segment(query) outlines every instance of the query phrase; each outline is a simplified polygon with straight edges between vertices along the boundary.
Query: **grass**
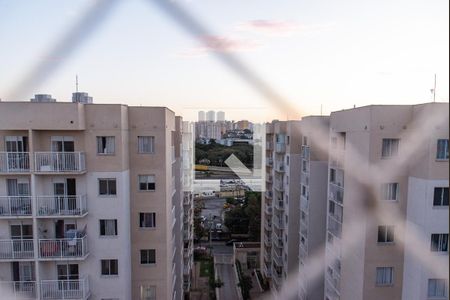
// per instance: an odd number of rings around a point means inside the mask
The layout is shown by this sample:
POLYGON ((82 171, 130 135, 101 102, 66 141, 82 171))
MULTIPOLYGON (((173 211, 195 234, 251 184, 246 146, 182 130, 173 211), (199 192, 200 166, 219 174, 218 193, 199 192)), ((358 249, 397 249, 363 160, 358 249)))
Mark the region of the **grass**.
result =
POLYGON ((204 260, 200 261, 200 277, 208 277, 210 276, 210 272, 211 266, 210 266, 212 262, 209 260, 204 260))

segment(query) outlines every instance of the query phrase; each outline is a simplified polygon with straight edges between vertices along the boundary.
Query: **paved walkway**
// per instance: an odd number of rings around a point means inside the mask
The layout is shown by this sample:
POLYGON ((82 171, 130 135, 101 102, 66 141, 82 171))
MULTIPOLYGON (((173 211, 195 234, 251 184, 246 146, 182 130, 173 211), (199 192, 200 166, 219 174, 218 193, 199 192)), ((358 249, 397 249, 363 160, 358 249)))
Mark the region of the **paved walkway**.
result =
POLYGON ((233 260, 233 256, 228 254, 219 254, 215 256, 215 270, 218 278, 224 283, 222 287, 218 289, 218 300, 235 300, 240 299, 238 295, 236 287, 237 283, 236 281, 233 260))

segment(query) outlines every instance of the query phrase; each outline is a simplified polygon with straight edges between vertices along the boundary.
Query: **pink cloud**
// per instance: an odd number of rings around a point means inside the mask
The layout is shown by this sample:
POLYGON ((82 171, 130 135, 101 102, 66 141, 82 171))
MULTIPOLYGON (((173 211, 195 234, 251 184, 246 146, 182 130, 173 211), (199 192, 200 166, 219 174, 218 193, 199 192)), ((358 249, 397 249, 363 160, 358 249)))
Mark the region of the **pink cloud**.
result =
POLYGON ((294 22, 285 21, 267 20, 250 20, 252 21, 243 22, 237 25, 237 29, 243 31, 250 31, 268 34, 277 35, 286 35, 291 34, 298 31, 302 29, 302 26, 294 22))
POLYGON ((205 36, 200 38, 203 45, 189 49, 180 53, 181 56, 186 57, 191 57, 200 56, 208 53, 209 52, 239 52, 250 51, 255 49, 261 46, 261 43, 259 41, 252 39, 237 38, 222 36, 205 36))

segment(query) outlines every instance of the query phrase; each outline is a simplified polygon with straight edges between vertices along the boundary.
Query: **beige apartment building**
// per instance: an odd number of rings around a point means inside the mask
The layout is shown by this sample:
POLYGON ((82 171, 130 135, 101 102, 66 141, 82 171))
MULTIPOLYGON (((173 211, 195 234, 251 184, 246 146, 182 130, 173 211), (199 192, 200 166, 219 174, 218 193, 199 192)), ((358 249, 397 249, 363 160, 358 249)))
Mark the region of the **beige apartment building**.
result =
POLYGON ((327 189, 325 188, 327 184, 328 162, 329 122, 329 116, 309 116, 301 119, 302 148, 301 156, 300 195, 299 199, 300 203, 299 248, 299 270, 298 283, 299 289, 298 300, 323 300, 324 280, 324 271, 313 278, 309 278, 311 274, 305 269, 307 264, 317 257, 323 255, 325 249, 327 208, 327 189))
POLYGON ((449 262, 448 257, 448 188, 449 184, 448 143, 449 136, 448 103, 429 103, 417 105, 375 105, 334 112, 330 115, 330 146, 328 195, 325 288, 325 300, 426 299, 448 299, 449 262))
POLYGON ((12 298, 41 299, 183 299, 184 272, 191 273, 184 268, 185 240, 183 235, 186 195, 182 183, 182 121, 169 109, 161 107, 134 107, 117 104, 92 104, 56 102, 50 97, 37 97, 31 102, 0 102, 0 287, 2 295, 12 298))
POLYGON ((298 269, 299 235, 299 219, 300 175, 300 162, 301 144, 300 121, 274 121, 266 125, 266 188, 262 210, 262 220, 261 224, 262 230, 261 263, 264 275, 270 279, 272 292, 279 291, 285 279, 292 275, 296 276, 298 269))

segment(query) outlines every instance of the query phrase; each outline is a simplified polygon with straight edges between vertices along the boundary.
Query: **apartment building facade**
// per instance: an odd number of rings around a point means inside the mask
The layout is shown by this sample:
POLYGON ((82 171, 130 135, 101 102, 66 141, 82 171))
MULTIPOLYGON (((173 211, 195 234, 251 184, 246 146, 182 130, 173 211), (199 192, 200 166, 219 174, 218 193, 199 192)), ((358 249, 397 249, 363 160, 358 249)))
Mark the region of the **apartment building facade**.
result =
POLYGON ((298 299, 303 300, 320 300, 324 299, 323 291, 324 289, 324 271, 310 279, 310 272, 305 270, 307 264, 323 255, 325 249, 327 196, 327 188, 323 188, 327 186, 328 162, 329 122, 329 116, 311 116, 302 118, 301 125, 302 140, 300 178, 300 195, 299 200, 300 204, 299 217, 300 221, 299 230, 299 269, 298 284, 299 290, 298 299))
POLYGON ((177 119, 172 111, 161 107, 130 107, 125 105, 107 104, 0 102, 0 215, 0 285, 3 293, 11 293, 11 297, 27 297, 29 299, 183 299, 183 239, 182 232, 183 200, 181 163, 181 119, 177 119))
POLYGON ((261 264, 265 276, 270 279, 272 292, 279 291, 284 281, 291 275, 295 276, 298 270, 299 232, 299 221, 298 214, 299 208, 300 184, 292 184, 300 181, 300 162, 301 144, 300 121, 274 121, 266 126, 266 190, 264 194, 264 201, 262 207, 262 229, 261 264))
POLYGON ((404 105, 370 106, 335 112, 330 115, 330 137, 328 186, 325 299, 448 299, 448 135, 448 103, 429 103, 418 105, 404 105), (438 264, 427 264, 432 261, 438 264))

